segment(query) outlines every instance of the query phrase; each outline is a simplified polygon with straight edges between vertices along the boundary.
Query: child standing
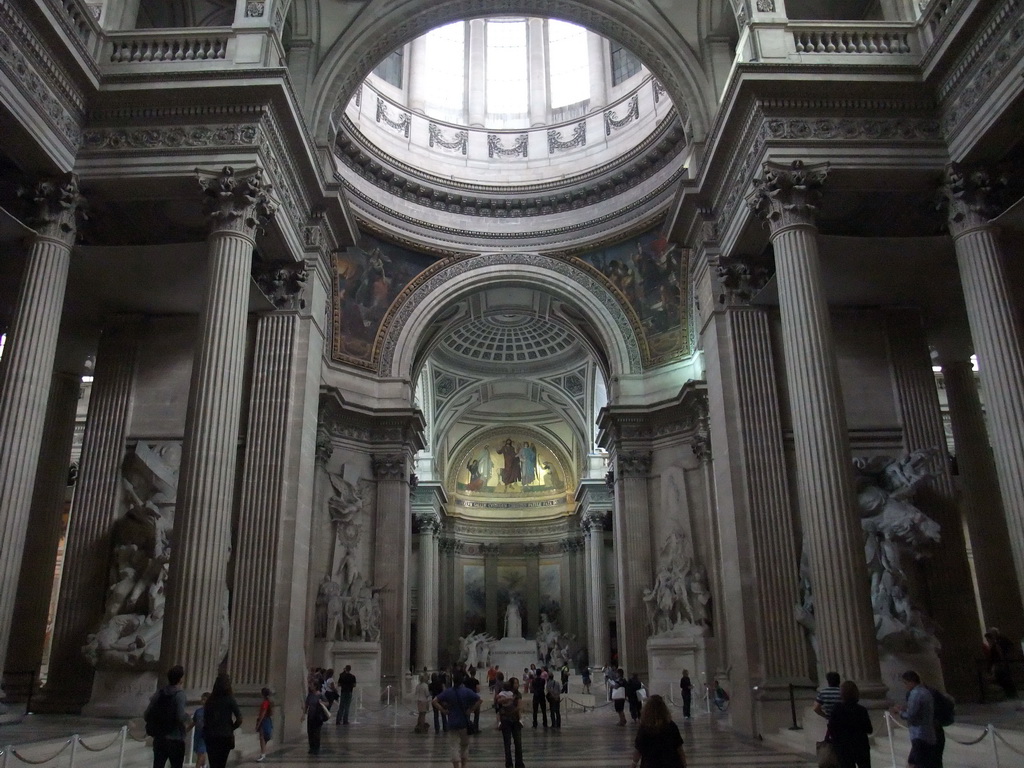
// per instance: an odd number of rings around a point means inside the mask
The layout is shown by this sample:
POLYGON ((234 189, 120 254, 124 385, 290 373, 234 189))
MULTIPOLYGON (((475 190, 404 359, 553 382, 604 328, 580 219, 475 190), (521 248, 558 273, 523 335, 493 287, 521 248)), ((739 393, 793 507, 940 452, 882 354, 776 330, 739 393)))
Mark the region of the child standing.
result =
POLYGON ((258 713, 256 723, 256 730, 258 734, 260 749, 260 754, 256 761, 263 761, 266 756, 267 743, 271 740, 273 730, 272 721, 272 704, 270 700, 271 692, 269 688, 265 687, 260 690, 263 697, 258 713))
POLYGON ((195 764, 196 768, 204 768, 207 764, 207 749, 204 736, 205 705, 209 696, 209 692, 204 692, 201 697, 200 705, 194 712, 192 717, 193 725, 193 751, 195 755, 195 764))

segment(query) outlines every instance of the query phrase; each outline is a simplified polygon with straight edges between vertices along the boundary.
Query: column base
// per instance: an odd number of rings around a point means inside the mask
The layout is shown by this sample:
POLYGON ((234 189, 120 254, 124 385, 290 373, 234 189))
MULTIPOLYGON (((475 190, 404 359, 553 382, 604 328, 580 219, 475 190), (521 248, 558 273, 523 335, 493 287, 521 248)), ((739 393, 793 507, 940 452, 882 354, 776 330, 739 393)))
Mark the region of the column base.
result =
POLYGON ((138 717, 146 708, 151 697, 161 685, 160 675, 155 671, 115 670, 105 670, 101 669, 96 671, 93 683, 92 694, 88 702, 82 709, 82 715, 92 717, 105 717, 128 718, 138 717))

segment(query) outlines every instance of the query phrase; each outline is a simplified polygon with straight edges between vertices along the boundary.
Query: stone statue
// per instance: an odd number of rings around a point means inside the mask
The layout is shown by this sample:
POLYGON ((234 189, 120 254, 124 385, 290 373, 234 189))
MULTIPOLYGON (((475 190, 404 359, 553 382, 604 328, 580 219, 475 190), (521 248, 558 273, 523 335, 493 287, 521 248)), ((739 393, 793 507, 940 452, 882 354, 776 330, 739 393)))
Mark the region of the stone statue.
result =
POLYGON ((523 635, 522 624, 519 601, 517 595, 511 595, 505 617, 505 638, 511 638, 522 639, 523 635))
POLYGON ((940 526, 910 502, 916 492, 931 476, 926 466, 938 452, 919 450, 900 459, 884 456, 855 459, 858 503, 861 515, 861 526, 865 533, 865 556, 871 581, 871 596, 877 639, 892 650, 915 650, 938 647, 934 624, 917 606, 911 577, 904 568, 904 558, 921 559, 927 556, 927 545, 940 541, 940 526))
POLYGON ((111 527, 111 550, 109 574, 103 614, 97 631, 89 635, 82 652, 93 666, 108 668, 146 668, 159 660, 164 608, 164 589, 168 571, 181 446, 172 442, 139 442, 126 456, 122 465, 122 502, 125 512, 111 527))
POLYGON ((702 633, 707 623, 707 604, 711 600, 707 584, 706 570, 695 562, 692 544, 688 536, 681 532, 674 532, 668 539, 662 550, 662 565, 658 571, 653 588, 642 591, 651 636, 671 634, 693 635, 702 633))
POLYGON ((814 611, 814 605, 813 586, 810 568, 809 551, 805 541, 802 547, 799 568, 799 589, 800 601, 795 607, 795 616, 797 623, 803 627, 806 637, 812 648, 815 658, 820 658, 818 640, 816 634, 816 621, 814 611))
POLYGON ((538 656, 541 661, 547 662, 553 651, 559 648, 560 633, 556 626, 551 622, 547 613, 541 613, 539 626, 536 638, 538 650, 538 656))
POLYGON ((459 638, 460 649, 458 659, 468 668, 476 668, 488 665, 492 646, 495 640, 490 634, 482 633, 471 633, 464 637, 459 638))

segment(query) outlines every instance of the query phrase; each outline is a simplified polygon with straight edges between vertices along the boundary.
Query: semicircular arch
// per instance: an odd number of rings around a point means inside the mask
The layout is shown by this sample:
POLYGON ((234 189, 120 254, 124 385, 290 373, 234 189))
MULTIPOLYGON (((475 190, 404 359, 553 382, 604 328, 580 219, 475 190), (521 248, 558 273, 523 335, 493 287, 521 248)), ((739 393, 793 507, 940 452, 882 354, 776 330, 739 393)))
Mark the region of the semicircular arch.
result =
POLYGON ((383 323, 377 369, 381 377, 414 381, 420 341, 434 321, 447 307, 481 289, 508 286, 523 286, 546 292, 576 309, 591 325, 608 362, 610 376, 641 373, 646 350, 646 342, 636 329, 637 319, 630 316, 599 274, 587 265, 534 253, 493 253, 442 262, 412 284, 390 310, 383 323))
POLYGON ((313 81, 312 126, 316 139, 326 141, 330 135, 332 118, 375 65, 392 51, 431 29, 456 20, 498 14, 517 14, 565 19, 621 43, 635 53, 659 80, 680 110, 686 105, 694 140, 702 141, 710 124, 713 107, 708 100, 712 91, 698 55, 671 24, 657 23, 660 19, 646 18, 617 0, 504 0, 484 6, 477 0, 409 0, 393 4, 377 15, 363 14, 330 47, 313 81))

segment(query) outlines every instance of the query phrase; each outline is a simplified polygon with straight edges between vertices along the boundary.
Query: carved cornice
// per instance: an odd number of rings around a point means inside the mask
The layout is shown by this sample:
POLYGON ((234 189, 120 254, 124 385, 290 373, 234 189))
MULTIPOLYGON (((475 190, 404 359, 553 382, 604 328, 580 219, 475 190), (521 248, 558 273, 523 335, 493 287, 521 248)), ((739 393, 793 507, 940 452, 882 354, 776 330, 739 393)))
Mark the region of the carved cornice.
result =
POLYGON ((57 240, 70 247, 74 244, 80 222, 86 218, 85 207, 85 199, 80 192, 77 174, 67 173, 58 177, 41 181, 35 187, 30 197, 35 207, 35 212, 29 223, 36 229, 39 236, 57 240))
POLYGON ((273 218, 277 206, 270 196, 270 184, 264 181, 262 169, 255 167, 236 172, 231 166, 226 166, 219 172, 196 168, 196 175, 205 197, 205 207, 212 231, 228 231, 244 235, 251 238, 273 218))
POLYGON ((409 463, 407 455, 403 453, 392 454, 373 455, 371 463, 373 475, 378 480, 399 481, 409 483, 409 463))
POLYGON ((945 183, 941 186, 938 197, 940 209, 945 209, 951 234, 956 237, 975 229, 991 226, 990 221, 1001 212, 1003 207, 1002 193, 1007 183, 1006 178, 992 173, 990 169, 978 166, 970 168, 957 164, 952 164, 946 170, 945 183))
POLYGON ((762 167, 762 176, 753 180, 755 190, 747 199, 752 212, 767 223, 773 236, 786 229, 793 227, 814 227, 821 196, 820 189, 828 176, 828 163, 807 166, 800 160, 795 160, 787 166, 772 162, 765 162, 762 167))
POLYGON ((249 146, 259 146, 261 136, 259 123, 244 122, 230 125, 184 125, 141 127, 90 127, 83 132, 83 149, 87 151, 118 151, 131 149, 162 150, 181 148, 207 148, 249 146))

